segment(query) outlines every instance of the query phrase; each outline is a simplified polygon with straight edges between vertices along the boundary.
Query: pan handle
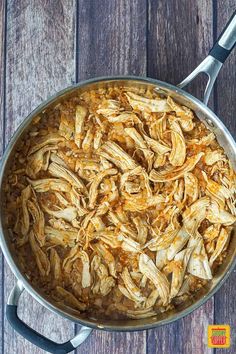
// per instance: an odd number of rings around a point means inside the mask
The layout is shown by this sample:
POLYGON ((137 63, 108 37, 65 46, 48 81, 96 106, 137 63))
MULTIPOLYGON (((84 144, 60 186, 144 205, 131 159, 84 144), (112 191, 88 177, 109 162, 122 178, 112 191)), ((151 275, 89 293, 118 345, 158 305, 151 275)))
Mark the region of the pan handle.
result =
POLYGON ((17 310, 19 300, 22 293, 24 289, 22 282, 18 281, 12 290, 10 294, 6 308, 6 316, 10 324, 13 328, 15 330, 26 339, 42 349, 48 352, 56 354, 65 354, 70 352, 74 350, 84 342, 91 333, 92 329, 87 327, 82 326, 78 334, 72 339, 64 343, 56 343, 49 339, 45 337, 31 328, 26 324, 18 317, 17 310))
POLYGON ((214 83, 223 64, 236 44, 236 10, 231 17, 227 24, 223 30, 220 36, 210 51, 208 56, 200 63, 194 71, 181 82, 178 86, 181 88, 183 88, 191 82, 199 73, 203 73, 207 74, 208 78, 206 89, 205 89, 203 102, 207 105, 214 83))

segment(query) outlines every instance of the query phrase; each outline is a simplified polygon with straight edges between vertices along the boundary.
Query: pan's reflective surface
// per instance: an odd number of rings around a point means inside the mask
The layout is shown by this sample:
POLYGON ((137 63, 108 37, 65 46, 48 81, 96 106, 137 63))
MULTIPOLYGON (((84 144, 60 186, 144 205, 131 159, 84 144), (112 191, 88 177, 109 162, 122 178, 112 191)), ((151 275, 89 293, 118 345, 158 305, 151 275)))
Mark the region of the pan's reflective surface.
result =
MULTIPOLYGON (((224 149, 230 160, 234 168, 236 168, 236 145, 232 137, 221 121, 217 118, 215 114, 200 101, 175 86, 152 79, 145 79, 133 77, 115 77, 113 78, 100 78, 83 82, 76 85, 61 92, 41 105, 26 118, 14 135, 7 149, 3 158, 0 174, 0 198, 2 201, 3 193, 2 186, 5 175, 19 139, 34 117, 48 108, 57 104, 62 100, 85 91, 110 86, 119 86, 157 89, 162 95, 169 95, 182 104, 187 106, 193 110, 202 121, 204 121, 208 128, 214 132, 220 144, 224 149)), ((151 318, 138 320, 112 321, 106 320, 102 322, 94 319, 75 316, 72 312, 66 312, 58 307, 40 294, 39 290, 31 287, 24 275, 20 272, 13 254, 11 252, 8 240, 8 231, 4 229, 4 223, 2 205, 1 206, 1 216, 0 220, 1 244, 4 254, 12 270, 18 279, 20 279, 26 289, 35 299, 48 308, 74 321, 90 327, 121 331, 146 329, 171 322, 184 316, 191 312, 206 301, 220 287, 235 265, 236 259, 236 238, 234 233, 232 237, 227 258, 218 270, 217 274, 211 282, 205 288, 201 290, 190 300, 179 306, 176 309, 151 318)))

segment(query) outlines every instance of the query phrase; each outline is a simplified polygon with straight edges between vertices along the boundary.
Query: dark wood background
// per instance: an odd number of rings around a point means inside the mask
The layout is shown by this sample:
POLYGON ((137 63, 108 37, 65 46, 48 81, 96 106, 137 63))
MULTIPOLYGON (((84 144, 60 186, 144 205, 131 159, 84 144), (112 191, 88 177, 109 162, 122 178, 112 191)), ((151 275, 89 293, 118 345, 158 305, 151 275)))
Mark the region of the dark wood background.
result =
MULTIPOLYGON (((148 76, 177 84, 204 58, 216 38, 236 7, 236 0, 6 0, 0 0, 0 30, 1 34, 0 49, 0 150, 1 154, 18 125, 36 106, 51 95, 77 81, 97 76, 123 74, 148 76)), ((79 354, 155 354, 214 354, 235 354, 236 350, 236 276, 234 272, 216 295, 203 306, 187 317, 174 323, 154 330, 125 334, 94 331, 90 338, 75 352, 79 354), (212 323, 231 324, 232 344, 231 349, 215 350, 207 348, 207 325, 212 323)), ((236 134, 236 50, 226 62, 219 76, 211 98, 210 105, 234 135, 236 134)), ((20 307, 20 316, 35 329, 57 341, 68 340, 78 329, 76 325, 51 313, 25 293, 22 297, 20 307)), ((2 298, 0 305, 1 349, 3 354, 38 354, 43 352, 15 333, 7 323, 4 313, 4 307, 15 279, 3 257, 0 269, 1 284, 0 289, 2 298)), ((190 88, 192 93, 201 98, 204 88, 204 80, 200 77, 190 88)))

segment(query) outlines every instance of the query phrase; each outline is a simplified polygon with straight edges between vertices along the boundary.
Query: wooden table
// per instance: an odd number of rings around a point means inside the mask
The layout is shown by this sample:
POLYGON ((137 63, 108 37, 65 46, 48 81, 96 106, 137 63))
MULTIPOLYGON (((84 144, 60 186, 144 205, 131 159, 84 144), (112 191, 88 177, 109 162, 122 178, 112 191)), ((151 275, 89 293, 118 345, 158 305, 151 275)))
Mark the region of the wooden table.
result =
MULTIPOLYGON (((0 0, 0 30, 1 34, 0 81, 1 98, 0 103, 1 120, 0 124, 1 152, 24 117, 49 96, 79 80, 105 75, 124 74, 148 76, 177 84, 204 58, 219 33, 235 9, 236 5, 234 0, 76 0, 0 0)), ((75 353, 105 354, 122 353, 138 354, 145 353, 175 354, 236 353, 236 302, 235 272, 216 295, 203 306, 187 317, 173 324, 153 330, 126 334, 95 331, 90 337, 75 353), (230 350, 216 350, 208 349, 206 343, 207 324, 222 323, 231 324, 233 343, 230 350)), ((23 319, 35 329, 57 341, 62 341, 72 337, 78 329, 76 325, 49 312, 25 293, 21 299, 20 314, 23 319)), ((236 134, 236 86, 235 82, 236 50, 226 62, 215 87, 209 104, 221 118, 232 133, 236 134)), ((15 333, 10 327, 4 315, 4 307, 15 279, 3 258, 0 271, 1 283, 0 325, 2 330, 0 351, 5 354, 36 354, 43 352, 15 333)), ((201 77, 190 87, 190 91, 199 97, 203 95, 204 81, 201 77)))

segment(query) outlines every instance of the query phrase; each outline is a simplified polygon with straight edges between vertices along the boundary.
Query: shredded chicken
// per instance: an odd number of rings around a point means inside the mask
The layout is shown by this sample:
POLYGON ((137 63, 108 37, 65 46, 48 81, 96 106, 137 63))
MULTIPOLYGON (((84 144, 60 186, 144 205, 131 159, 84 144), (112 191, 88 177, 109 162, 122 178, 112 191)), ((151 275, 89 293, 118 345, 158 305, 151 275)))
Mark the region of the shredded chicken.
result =
POLYGON ((7 228, 11 231, 11 242, 22 271, 33 284, 65 310, 69 308, 77 313, 84 312, 86 316, 97 317, 141 319, 153 316, 173 308, 183 295, 188 297, 217 275, 217 266, 223 262, 226 256, 233 226, 236 220, 235 186, 235 174, 227 157, 214 136, 188 107, 183 106, 169 97, 160 96, 152 89, 140 91, 130 87, 110 87, 105 89, 86 91, 68 99, 44 113, 36 123, 28 128, 34 132, 23 137, 9 170, 5 188, 6 200, 5 207, 7 228))

